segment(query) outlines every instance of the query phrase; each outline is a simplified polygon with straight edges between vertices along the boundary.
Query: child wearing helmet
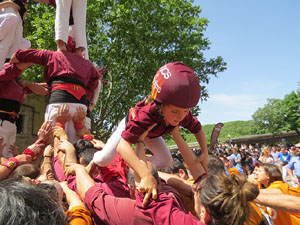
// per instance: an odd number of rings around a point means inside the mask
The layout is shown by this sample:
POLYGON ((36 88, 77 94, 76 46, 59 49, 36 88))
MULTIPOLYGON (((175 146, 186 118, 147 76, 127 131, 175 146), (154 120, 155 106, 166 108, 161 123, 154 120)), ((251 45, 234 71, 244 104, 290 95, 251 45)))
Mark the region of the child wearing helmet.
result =
POLYGON ((131 145, 140 142, 139 138, 151 125, 156 124, 148 133, 147 137, 144 140, 145 146, 154 154, 147 159, 155 164, 159 168, 169 167, 172 162, 172 157, 162 137, 162 136, 170 133, 175 127, 180 126, 184 127, 194 134, 202 149, 202 155, 199 159, 205 166, 208 153, 205 136, 200 123, 192 114, 190 109, 198 104, 201 90, 198 79, 192 70, 187 66, 180 62, 174 62, 165 65, 158 70, 152 82, 152 87, 151 98, 136 104, 134 108, 130 109, 128 116, 121 121, 117 129, 108 140, 102 151, 96 152, 92 161, 101 166, 106 166, 113 160, 118 151, 126 162, 132 167, 141 178, 140 190, 150 193, 155 194, 156 190, 156 182, 146 167, 139 161, 132 148, 131 145))

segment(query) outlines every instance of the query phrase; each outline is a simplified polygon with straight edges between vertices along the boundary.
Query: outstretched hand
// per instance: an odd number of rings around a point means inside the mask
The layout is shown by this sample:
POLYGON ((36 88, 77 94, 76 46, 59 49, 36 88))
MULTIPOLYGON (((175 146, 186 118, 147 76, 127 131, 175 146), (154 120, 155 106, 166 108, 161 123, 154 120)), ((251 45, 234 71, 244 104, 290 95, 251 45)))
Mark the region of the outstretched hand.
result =
POLYGON ((69 106, 65 104, 62 104, 58 110, 56 118, 57 123, 58 122, 65 123, 69 121, 70 119, 71 121, 71 116, 69 112, 69 106))
POLYGON ((70 175, 76 175, 76 170, 78 169, 82 169, 86 170, 86 168, 82 165, 75 163, 66 163, 65 168, 65 172, 64 170, 65 177, 68 177, 70 175))
POLYGON ((84 122, 86 117, 86 110, 84 108, 80 107, 79 106, 76 110, 76 112, 74 116, 73 117, 73 121, 76 122, 84 122))
POLYGON ((145 207, 147 203, 151 196, 152 196, 153 199, 156 199, 157 197, 157 182, 150 172, 149 175, 145 176, 146 177, 141 178, 140 182, 137 186, 137 188, 140 192, 145 193, 146 193, 144 198, 143 201, 142 206, 145 207))
POLYGON ((53 136, 56 137, 60 140, 68 140, 68 137, 64 129, 60 127, 56 126, 54 126, 53 131, 53 136))
POLYGON ((37 134, 39 139, 40 140, 41 140, 45 143, 46 143, 48 139, 50 134, 51 134, 51 130, 52 126, 50 121, 45 121, 42 125, 37 134))

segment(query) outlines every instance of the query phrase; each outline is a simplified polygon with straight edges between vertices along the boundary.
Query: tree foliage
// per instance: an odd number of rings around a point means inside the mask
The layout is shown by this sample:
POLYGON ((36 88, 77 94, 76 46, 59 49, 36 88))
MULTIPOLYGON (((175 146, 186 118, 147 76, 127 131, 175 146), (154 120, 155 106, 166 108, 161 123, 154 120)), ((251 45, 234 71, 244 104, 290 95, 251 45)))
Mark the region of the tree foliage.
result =
POLYGON ((292 130, 296 131, 300 139, 300 90, 296 91, 298 92, 293 91, 289 94, 285 96, 282 103, 283 103, 284 111, 285 109, 284 119, 288 126, 290 130, 292 130))
POLYGON ((284 120, 285 110, 283 106, 283 103, 281 99, 267 99, 267 104, 265 104, 263 108, 258 108, 256 111, 252 116, 252 117, 254 121, 254 126, 256 129, 257 133, 261 134, 266 133, 271 133, 273 134, 286 130, 286 124, 284 120))
MULTIPOLYGON (((203 56, 203 52, 209 49, 210 41, 203 35, 209 21, 201 16, 201 7, 192 5, 193 1, 183 0, 155 0, 151 1, 145 0, 88 0, 87 19, 87 32, 90 60, 96 64, 100 59, 108 69, 109 73, 108 80, 108 85, 103 86, 97 105, 93 113, 93 127, 98 137, 107 138, 118 123, 127 113, 129 108, 150 94, 152 79, 158 69, 167 62, 180 61, 193 68, 202 84, 202 101, 209 96, 204 86, 209 82, 210 76, 215 76, 220 72, 224 71, 226 65, 221 57, 207 59, 203 56)), ((54 24, 55 10, 49 6, 32 3, 29 6, 29 15, 25 22, 25 36, 32 41, 32 47, 55 50, 54 33, 54 24)), ((41 81, 42 68, 32 67, 24 75, 25 79, 41 81)), ((195 107, 195 114, 199 113, 199 108, 195 107)))

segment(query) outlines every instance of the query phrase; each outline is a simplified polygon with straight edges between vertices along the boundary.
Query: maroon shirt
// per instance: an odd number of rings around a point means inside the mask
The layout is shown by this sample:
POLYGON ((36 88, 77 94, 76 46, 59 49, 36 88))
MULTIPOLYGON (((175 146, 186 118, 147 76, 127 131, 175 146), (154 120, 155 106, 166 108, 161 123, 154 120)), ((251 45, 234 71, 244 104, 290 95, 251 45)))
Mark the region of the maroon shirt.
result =
POLYGON ((167 225, 205 225, 191 214, 192 213, 187 213, 181 210, 180 206, 176 200, 176 199, 170 197, 163 192, 159 192, 156 200, 151 199, 147 206, 143 209, 142 204, 144 198, 144 194, 138 192, 136 203, 140 211, 152 218, 154 224, 167 225))
POLYGON ((98 187, 94 186, 89 189, 85 194, 85 202, 88 209, 91 213, 93 218, 94 218, 95 224, 121 225, 153 225, 152 218, 143 214, 136 206, 136 201, 129 198, 117 198, 109 195, 102 189, 98 187))
POLYGON ((99 223, 103 222, 104 224, 121 225, 134 225, 143 224, 178 225, 204 225, 190 213, 186 213, 180 210, 180 207, 174 198, 168 196, 162 192, 158 193, 158 196, 156 200, 151 199, 147 206, 143 209, 142 203, 144 195, 138 192, 136 201, 125 198, 117 198, 106 194, 101 188, 94 186, 87 191, 85 195, 85 202, 89 210, 99 223))
MULTIPOLYGON (((170 133, 174 128, 174 126, 167 126, 162 115, 158 112, 157 105, 153 102, 149 103, 145 106, 145 100, 144 100, 134 106, 134 119, 129 115, 129 120, 124 131, 122 133, 121 137, 130 143, 136 143, 140 135, 144 133, 149 127, 155 123, 158 124, 148 133, 148 137, 152 138, 162 136, 170 133)), ((196 133, 201 130, 201 125, 199 121, 195 118, 190 110, 189 110, 186 116, 178 125, 188 129, 192 133, 196 133)))
MULTIPOLYGON (((125 198, 129 198, 130 196, 129 188, 128 187, 126 183, 126 181, 124 181, 122 177, 118 176, 116 177, 112 177, 110 181, 106 182, 103 181, 100 175, 99 177, 94 178, 94 181, 97 187, 101 188, 103 190, 109 195, 116 197, 125 198)), ((69 175, 67 179, 68 187, 78 193, 76 183, 76 176, 72 175, 69 175)))
POLYGON ((19 102, 19 103, 23 103, 24 99, 24 94, 31 93, 28 89, 24 88, 15 80, 17 77, 21 75, 22 71, 22 70, 18 69, 15 64, 5 64, 3 70, 0 71, 0 98, 7 99, 19 102))
POLYGON ((63 77, 72 78, 84 84, 86 89, 91 93, 98 85, 98 81, 101 77, 101 75, 89 60, 86 60, 75 54, 74 53, 58 51, 41 50, 31 49, 25 50, 17 50, 16 55, 17 59, 22 62, 30 62, 44 66, 44 73, 45 81, 48 83, 51 78, 59 77, 63 77))
POLYGON ((48 4, 54 7, 55 8, 56 8, 56 4, 55 0, 49 0, 49 3, 48 4))

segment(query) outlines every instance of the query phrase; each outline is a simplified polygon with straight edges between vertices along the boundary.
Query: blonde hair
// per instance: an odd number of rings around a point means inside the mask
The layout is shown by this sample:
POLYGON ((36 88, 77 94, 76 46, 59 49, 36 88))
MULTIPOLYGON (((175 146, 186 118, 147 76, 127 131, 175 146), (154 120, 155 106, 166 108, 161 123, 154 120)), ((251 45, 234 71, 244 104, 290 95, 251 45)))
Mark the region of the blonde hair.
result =
POLYGON ((145 103, 144 104, 146 105, 152 102, 153 101, 155 101, 155 102, 157 106, 156 107, 156 108, 160 114, 161 115, 163 116, 162 109, 163 106, 170 105, 168 104, 167 104, 156 102, 152 97, 150 94, 146 99, 145 103))
POLYGON ((209 175, 200 185, 198 189, 200 196, 200 201, 204 206, 209 215, 211 216, 213 224, 234 225, 242 225, 244 222, 249 221, 250 213, 250 206, 249 202, 255 199, 259 193, 258 187, 256 185, 248 182, 245 176, 235 174, 230 177, 223 174, 218 176, 213 175, 209 175))
POLYGON ((266 158, 270 157, 270 146, 268 146, 264 148, 264 157, 266 158))

